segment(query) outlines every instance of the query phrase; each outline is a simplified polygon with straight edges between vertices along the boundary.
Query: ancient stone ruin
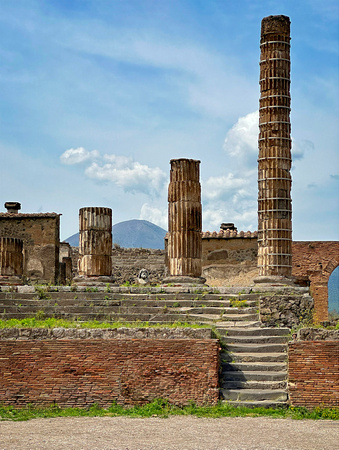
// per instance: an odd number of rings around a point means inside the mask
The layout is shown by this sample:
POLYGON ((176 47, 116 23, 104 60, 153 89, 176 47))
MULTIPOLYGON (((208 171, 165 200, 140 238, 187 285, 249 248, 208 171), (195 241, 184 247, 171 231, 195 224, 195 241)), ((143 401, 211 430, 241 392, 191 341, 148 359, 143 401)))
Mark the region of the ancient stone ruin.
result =
POLYGON ((114 281, 111 279, 112 271, 112 211, 110 208, 96 207, 86 207, 79 210, 79 274, 80 282, 84 277, 91 281, 114 281))
POLYGON ((258 259, 259 275, 265 277, 279 276, 290 277, 292 270, 292 253, 291 249, 292 233, 291 174, 291 140, 290 107, 290 19, 285 16, 270 16, 262 19, 260 46, 261 50, 260 67, 260 90, 259 127, 258 190, 258 259))
MULTIPOLYGON (((19 202, 5 202, 6 213, 0 212, 0 237, 19 239, 22 241, 23 262, 22 276, 26 279, 32 282, 57 283, 59 280, 59 258, 60 236, 60 214, 54 213, 20 213, 21 205, 19 202)), ((13 270, 6 266, 0 270, 13 270)), ((8 260, 4 259, 2 263, 6 265, 8 260)))
POLYGON ((168 236, 168 267, 170 277, 179 278, 175 281, 184 282, 204 282, 201 278, 201 263, 202 243, 201 239, 202 223, 201 191, 199 169, 200 161, 189 159, 175 159, 171 161, 170 181, 168 191, 168 225, 169 229, 168 236))
POLYGON ((332 270, 339 265, 339 243, 292 243, 291 201, 290 74, 290 20, 284 16, 269 16, 262 20, 260 75, 261 86, 258 186, 258 233, 238 231, 232 222, 223 223, 219 232, 202 232, 201 190, 199 176, 200 161, 181 158, 172 160, 168 192, 167 277, 159 276, 161 286, 147 283, 163 254, 139 249, 114 249, 116 261, 112 260, 112 209, 102 207, 86 207, 79 210, 80 243, 78 256, 67 244, 59 242, 59 215, 55 213, 39 214, 20 214, 20 202, 6 202, 7 213, 0 213, 0 319, 43 317, 70 319, 77 323, 74 328, 30 329, 18 328, 0 329, 0 403, 21 406, 29 404, 89 407, 94 404, 107 407, 114 402, 123 405, 142 404, 161 397, 180 406, 194 401, 197 405, 216 404, 221 399, 236 406, 307 406, 339 406, 338 350, 339 330, 326 330, 327 333, 301 330, 290 337, 291 329, 327 318, 325 285, 332 270), (114 283, 112 264, 117 272, 132 261, 140 286, 130 283, 114 283), (80 324, 89 320, 116 322, 133 322, 139 328, 83 329, 80 324), (228 284, 230 273, 241 278, 246 271, 257 271, 258 260, 260 286, 250 283, 232 286, 228 284), (221 280, 221 284, 209 286, 203 283, 202 273, 221 280), (179 328, 181 323, 209 325, 210 329, 179 328), (304 282, 303 286, 293 285, 290 281, 291 274, 304 282), (72 280, 72 258, 79 271, 72 280), (45 282, 45 286, 35 286, 34 281, 45 282), (145 327, 144 323, 155 324, 156 328, 145 327), (24 278, 29 284, 21 285, 24 278))
POLYGON ((0 284, 20 284, 23 273, 23 243, 21 239, 14 238, 0 237, 0 284))

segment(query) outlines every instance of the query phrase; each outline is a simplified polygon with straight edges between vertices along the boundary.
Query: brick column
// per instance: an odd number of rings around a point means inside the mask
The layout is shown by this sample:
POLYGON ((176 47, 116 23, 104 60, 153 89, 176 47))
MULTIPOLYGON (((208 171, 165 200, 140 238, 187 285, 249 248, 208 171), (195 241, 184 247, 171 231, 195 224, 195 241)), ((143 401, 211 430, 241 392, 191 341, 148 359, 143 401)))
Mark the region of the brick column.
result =
POLYGON ((202 225, 201 188, 199 178, 199 169, 200 161, 189 159, 175 159, 170 161, 171 166, 170 177, 170 182, 168 190, 168 218, 169 222, 168 247, 168 261, 169 277, 164 281, 170 281, 187 282, 203 282, 206 280, 201 277, 202 267, 201 263, 202 247, 202 235, 201 237, 202 225))
POLYGON ((0 237, 0 284, 22 284, 21 279, 23 272, 23 241, 19 239, 6 237, 0 237))
POLYGON ((96 207, 86 207, 79 210, 79 261, 78 265, 79 273, 79 278, 84 277, 90 278, 93 281, 111 281, 112 269, 112 211, 110 208, 96 207), (101 280, 102 276, 107 278, 101 280))
POLYGON ((290 278, 292 270, 292 212, 291 189, 291 136, 290 111, 290 19, 284 15, 266 17, 262 21, 261 30, 260 87, 259 130, 258 187, 258 257, 259 277, 290 278))

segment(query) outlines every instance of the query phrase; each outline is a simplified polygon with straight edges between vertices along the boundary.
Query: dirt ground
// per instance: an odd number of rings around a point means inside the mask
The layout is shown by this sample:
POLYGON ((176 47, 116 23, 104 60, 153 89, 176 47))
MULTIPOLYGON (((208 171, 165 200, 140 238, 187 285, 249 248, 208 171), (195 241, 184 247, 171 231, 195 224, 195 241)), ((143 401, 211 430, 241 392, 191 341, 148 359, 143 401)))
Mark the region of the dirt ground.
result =
POLYGON ((68 418, 36 419, 25 422, 16 422, 6 421, 0 422, 0 449, 81 449, 158 450, 178 450, 267 449, 338 449, 339 423, 334 421, 320 421, 261 418, 230 418, 212 419, 174 416, 166 419, 156 418, 145 419, 120 417, 114 418, 68 418))
POLYGON ((255 268, 247 272, 243 271, 233 276, 228 275, 226 284, 224 279, 220 279, 206 278, 206 282, 208 286, 220 287, 224 286, 237 287, 245 287, 254 285, 254 278, 258 277, 258 270, 259 269, 255 268))

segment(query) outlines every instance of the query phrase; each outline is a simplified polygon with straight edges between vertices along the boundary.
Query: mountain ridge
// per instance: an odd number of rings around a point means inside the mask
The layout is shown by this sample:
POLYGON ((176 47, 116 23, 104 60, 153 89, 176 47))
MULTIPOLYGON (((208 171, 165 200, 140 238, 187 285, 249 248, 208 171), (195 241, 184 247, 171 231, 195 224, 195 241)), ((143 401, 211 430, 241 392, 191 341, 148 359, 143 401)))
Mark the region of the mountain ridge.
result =
MULTIPOLYGON (((146 220, 136 219, 125 221, 113 225, 112 230, 113 244, 117 244, 125 248, 141 248, 160 249, 164 249, 164 239, 166 234, 166 230, 146 220)), ((79 245, 79 233, 75 233, 75 234, 65 239, 64 242, 68 242, 71 246, 78 247, 79 245)))

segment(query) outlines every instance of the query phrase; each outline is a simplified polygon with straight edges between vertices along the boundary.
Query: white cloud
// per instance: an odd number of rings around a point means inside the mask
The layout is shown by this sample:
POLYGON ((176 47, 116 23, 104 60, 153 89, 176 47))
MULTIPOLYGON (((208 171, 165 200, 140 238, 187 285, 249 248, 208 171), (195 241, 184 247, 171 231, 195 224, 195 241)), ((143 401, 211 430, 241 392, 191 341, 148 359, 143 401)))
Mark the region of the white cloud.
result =
POLYGON ((258 136, 259 130, 258 126, 259 120, 259 111, 255 111, 243 117, 240 117, 234 126, 229 131, 226 136, 224 144, 224 149, 230 156, 240 158, 244 163, 248 162, 253 165, 253 157, 257 158, 258 150, 258 136))
POLYGON ((134 161, 130 158, 120 157, 115 155, 106 155, 106 160, 108 156, 114 163, 99 164, 95 162, 85 169, 85 175, 90 178, 102 181, 111 181, 123 189, 127 192, 138 193, 143 193, 149 195, 159 195, 163 190, 166 179, 165 173, 159 168, 152 168, 134 161))
POLYGON ((213 203, 209 203, 203 207, 203 231, 218 231, 222 222, 233 222, 239 231, 253 231, 257 230, 257 217, 256 200, 242 203, 241 205, 235 205, 226 201, 215 204, 213 203))
POLYGON ((89 151, 82 147, 80 147, 73 149, 73 148, 66 150, 60 157, 61 163, 64 164, 69 165, 78 164, 91 160, 99 158, 99 153, 97 150, 89 151))
POLYGON ((211 231, 218 230, 221 222, 234 222, 238 229, 246 231, 249 230, 254 231, 257 227, 257 208, 256 204, 257 200, 257 171, 255 170, 244 170, 240 176, 231 173, 226 176, 215 177, 211 177, 202 183, 203 201, 203 217, 204 229, 208 229, 211 231))
POLYGON ((235 195, 239 196, 248 196, 251 190, 251 187, 256 180, 256 171, 252 170, 244 170, 243 176, 239 177, 230 172, 227 176, 212 177, 208 178, 207 180, 202 182, 203 188, 203 197, 207 200, 214 200, 230 199, 234 197, 235 195))
POLYGON ((158 208, 152 206, 147 203, 144 203, 141 208, 140 215, 140 219, 147 220, 165 229, 166 231, 168 228, 168 211, 166 208, 162 209, 158 208))
POLYGON ((90 178, 102 181, 110 181, 114 183, 125 191, 135 193, 143 193, 152 196, 159 196, 163 193, 167 179, 165 173, 158 167, 152 168, 135 161, 130 157, 112 154, 104 154, 102 157, 97 150, 89 151, 81 147, 74 149, 70 149, 66 151, 61 155, 60 159, 63 164, 74 165, 96 159, 97 161, 92 162, 85 170, 85 175, 90 178))
MULTIPOLYGON (((227 133, 224 144, 224 150, 232 157, 236 158, 241 161, 241 163, 247 166, 255 166, 258 153, 259 116, 259 111, 255 111, 243 117, 240 117, 234 126, 227 133)), ((302 159, 306 152, 314 150, 314 143, 311 141, 306 139, 297 141, 292 137, 292 156, 294 161, 302 159)))
POLYGON ((114 164, 114 165, 116 169, 120 169, 133 165, 133 159, 130 157, 125 156, 121 155, 109 154, 105 154, 103 157, 104 160, 109 162, 110 163, 114 164))

